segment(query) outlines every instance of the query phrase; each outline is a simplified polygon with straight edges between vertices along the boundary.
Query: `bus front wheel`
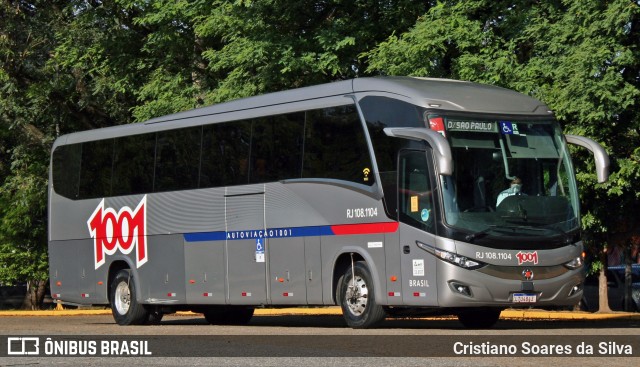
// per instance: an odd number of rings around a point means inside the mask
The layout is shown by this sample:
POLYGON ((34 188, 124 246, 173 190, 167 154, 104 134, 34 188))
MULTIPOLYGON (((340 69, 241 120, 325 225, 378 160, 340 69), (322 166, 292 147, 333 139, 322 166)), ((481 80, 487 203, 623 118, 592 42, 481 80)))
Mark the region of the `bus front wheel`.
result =
POLYGON ((338 300, 341 307, 346 323, 352 328, 366 328, 373 327, 385 318, 385 310, 375 301, 373 279, 366 263, 362 261, 357 261, 354 265, 347 268, 338 283, 338 300))
POLYGON ((136 292, 135 283, 130 270, 126 269, 122 269, 117 272, 112 281, 110 287, 110 303, 113 316, 117 324, 122 325, 141 325, 146 323, 149 317, 149 313, 144 306, 138 303, 135 296, 136 292))

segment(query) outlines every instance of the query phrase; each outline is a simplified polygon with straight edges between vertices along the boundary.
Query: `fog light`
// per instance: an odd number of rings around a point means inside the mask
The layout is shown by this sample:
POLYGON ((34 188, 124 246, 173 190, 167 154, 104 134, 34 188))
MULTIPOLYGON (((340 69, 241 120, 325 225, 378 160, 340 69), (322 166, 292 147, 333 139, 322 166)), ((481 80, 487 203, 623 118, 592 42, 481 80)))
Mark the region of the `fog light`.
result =
POLYGON ((469 287, 466 285, 459 283, 455 282, 451 282, 450 285, 453 291, 454 291, 460 294, 470 297, 472 297, 471 291, 469 287))
POLYGON ((579 292, 583 289, 583 285, 584 284, 580 283, 571 288, 571 289, 568 295, 569 297, 574 295, 579 292))

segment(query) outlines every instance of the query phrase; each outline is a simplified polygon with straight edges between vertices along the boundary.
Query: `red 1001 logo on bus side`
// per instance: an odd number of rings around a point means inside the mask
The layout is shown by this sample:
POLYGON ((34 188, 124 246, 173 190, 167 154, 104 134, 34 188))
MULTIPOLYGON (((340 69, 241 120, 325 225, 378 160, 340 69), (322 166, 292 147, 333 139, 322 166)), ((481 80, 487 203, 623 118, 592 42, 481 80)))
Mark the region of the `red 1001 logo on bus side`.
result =
POLYGON ((136 266, 138 268, 147 262, 146 225, 146 194, 134 210, 127 206, 122 207, 117 213, 112 207, 104 209, 104 198, 99 204, 87 222, 90 234, 94 240, 95 262, 95 270, 104 264, 106 255, 113 255, 118 250, 124 254, 129 254, 135 247, 136 251, 136 266))

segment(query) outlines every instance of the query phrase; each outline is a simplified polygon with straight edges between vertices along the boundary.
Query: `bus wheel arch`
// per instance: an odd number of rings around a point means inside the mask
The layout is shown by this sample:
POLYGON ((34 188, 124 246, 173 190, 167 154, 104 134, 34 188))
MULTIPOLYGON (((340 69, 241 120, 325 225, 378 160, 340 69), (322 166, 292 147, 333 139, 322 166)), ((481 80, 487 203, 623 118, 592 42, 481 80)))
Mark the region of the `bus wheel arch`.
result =
POLYGON ((111 304, 111 285, 114 280, 115 276, 120 270, 131 269, 130 264, 123 260, 117 260, 110 263, 107 275, 107 285, 106 289, 107 295, 107 299, 111 304))
POLYGON ((333 301, 338 305, 340 304, 340 300, 339 289, 340 282, 346 270, 351 268, 352 260, 351 254, 353 254, 353 261, 366 261, 360 254, 356 252, 352 253, 344 252, 338 256, 334 262, 333 270, 332 283, 332 291, 333 301))
POLYGON ((336 292, 336 298, 341 307, 344 319, 351 328, 367 328, 374 327, 385 318, 386 314, 384 309, 379 303, 375 295, 376 287, 372 273, 366 261, 354 261, 353 265, 346 268, 343 274, 339 279, 336 292))
POLYGON ((380 285, 376 284, 375 270, 370 265, 373 261, 367 261, 367 257, 354 250, 353 252, 344 252, 337 258, 334 264, 333 281, 334 301, 342 307, 343 316, 348 325, 353 328, 368 328, 374 326, 384 319, 386 315, 384 310, 376 296, 377 287, 380 285))
MULTIPOLYGON (((333 262, 333 271, 331 281, 331 292, 332 300, 334 303, 339 305, 338 290, 340 278, 344 275, 345 269, 350 269, 352 265, 352 256, 353 258, 353 263, 360 261, 364 262, 371 274, 377 294, 376 295, 380 300, 384 300, 384 294, 378 291, 384 288, 384 284, 380 282, 383 280, 380 276, 381 269, 376 268, 375 263, 368 252, 364 251, 358 247, 353 247, 349 246, 341 249, 338 253, 333 262)), ((384 274, 384 269, 381 270, 384 274)))
POLYGON ((146 324, 149 319, 149 312, 144 305, 139 303, 136 296, 138 287, 137 280, 137 276, 124 262, 120 262, 111 266, 108 287, 109 301, 114 319, 119 325, 141 325, 146 324))

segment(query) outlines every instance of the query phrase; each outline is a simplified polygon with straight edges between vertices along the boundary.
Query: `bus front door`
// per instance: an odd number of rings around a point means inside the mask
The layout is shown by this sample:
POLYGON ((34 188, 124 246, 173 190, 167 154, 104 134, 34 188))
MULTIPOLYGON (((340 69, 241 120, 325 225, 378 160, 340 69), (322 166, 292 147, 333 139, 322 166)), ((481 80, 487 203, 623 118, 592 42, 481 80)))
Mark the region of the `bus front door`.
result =
POLYGON ((431 151, 417 150, 404 150, 399 153, 398 180, 398 208, 400 223, 401 268, 403 284, 402 288, 403 303, 407 305, 426 306, 437 305, 436 270, 435 258, 430 254, 417 246, 418 241, 434 247, 435 242, 435 223, 433 209, 433 188, 432 184, 433 170, 430 158, 431 151))

